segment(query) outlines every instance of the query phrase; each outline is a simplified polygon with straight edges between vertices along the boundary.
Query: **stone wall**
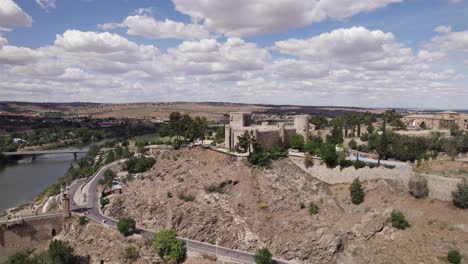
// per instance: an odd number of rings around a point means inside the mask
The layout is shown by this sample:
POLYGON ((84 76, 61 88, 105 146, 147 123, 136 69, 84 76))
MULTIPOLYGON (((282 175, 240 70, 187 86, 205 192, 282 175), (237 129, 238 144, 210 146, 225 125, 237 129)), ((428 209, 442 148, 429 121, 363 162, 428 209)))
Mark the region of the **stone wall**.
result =
MULTIPOLYGON (((407 188, 410 177, 415 174, 411 167, 389 169, 381 167, 372 169, 367 167, 357 170, 353 167, 345 168, 341 170, 339 167, 332 169, 328 168, 324 165, 321 165, 319 160, 314 160, 315 164, 309 168, 305 168, 303 158, 295 157, 290 157, 291 161, 303 170, 312 176, 324 182, 331 184, 351 183, 357 176, 361 181, 376 180, 381 179, 394 180, 400 183, 407 188)), ((422 174, 427 180, 429 191, 429 197, 444 201, 452 201, 452 191, 456 189, 457 184, 461 182, 461 179, 450 178, 434 175, 422 174)))
POLYGON ((51 240, 53 231, 57 235, 62 231, 63 225, 63 217, 60 215, 56 216, 50 217, 43 219, 20 221, 14 224, 4 224, 0 225, 0 262, 3 262, 10 255, 16 252, 22 251, 33 248, 43 243, 51 240))

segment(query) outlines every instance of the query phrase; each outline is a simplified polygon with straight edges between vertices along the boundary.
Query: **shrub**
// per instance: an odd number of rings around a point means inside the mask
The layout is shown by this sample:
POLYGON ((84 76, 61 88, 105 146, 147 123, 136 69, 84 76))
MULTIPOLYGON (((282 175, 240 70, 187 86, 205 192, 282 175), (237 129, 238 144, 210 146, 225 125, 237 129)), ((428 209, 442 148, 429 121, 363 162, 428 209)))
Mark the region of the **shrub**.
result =
POLYGON ((207 193, 211 193, 216 192, 222 194, 225 192, 223 188, 223 187, 218 184, 215 184, 213 183, 208 186, 204 186, 206 187, 204 188, 207 193))
POLYGON ((165 229, 156 233, 153 244, 155 250, 158 256, 166 262, 166 259, 172 260, 177 263, 183 261, 186 255, 186 250, 184 242, 177 239, 176 231, 172 229, 165 229))
POLYGON ((332 168, 336 166, 338 158, 338 155, 336 151, 335 145, 328 143, 322 144, 320 151, 321 158, 325 163, 328 167, 332 168))
POLYGON ((132 261, 136 261, 138 258, 139 254, 137 249, 133 246, 130 246, 125 249, 125 258, 128 260, 132 261))
POLYGON ((452 199, 454 206, 465 209, 468 208, 468 185, 466 179, 464 179, 463 182, 459 183, 456 190, 452 192, 452 199))
POLYGON ((353 204, 359 204, 363 202, 364 200, 365 194, 362 187, 360 180, 357 178, 356 178, 351 185, 350 188, 351 199, 353 204))
POLYGON ((312 167, 314 165, 314 161, 312 155, 309 153, 305 153, 304 158, 304 164, 306 168, 312 167))
POLYGON ((459 252, 458 250, 453 250, 453 249, 448 252, 447 257, 448 262, 452 264, 460 264, 461 262, 462 256, 459 252))
POLYGON ((352 150, 356 150, 357 148, 357 142, 353 139, 351 139, 348 144, 348 145, 352 150))
POLYGON ((429 190, 427 184, 427 179, 421 175, 417 174, 416 174, 409 179, 409 185, 408 183, 409 189, 409 193, 414 197, 419 199, 420 198, 424 198, 428 196, 429 190))
POLYGON ((318 213, 319 209, 317 205, 315 203, 311 202, 310 201, 308 208, 309 214, 314 215, 316 215, 318 213))
POLYGON ((100 199, 101 209, 103 209, 106 205, 110 203, 109 199, 105 198, 106 197, 101 197, 100 199))
POLYGON ((84 216, 80 216, 78 219, 79 226, 80 225, 84 225, 86 222, 86 217, 84 216))
POLYGON ((191 194, 179 193, 178 196, 178 198, 185 201, 186 202, 191 202, 195 200, 195 196, 194 196, 191 194))
POLYGON ((391 214, 391 220, 392 226, 398 229, 402 229, 403 230, 409 227, 410 227, 410 225, 406 219, 402 212, 394 210, 391 214))
POLYGON ((174 197, 173 196, 172 193, 168 191, 167 193, 167 197, 170 198, 174 197))
POLYGON ((253 147, 253 152, 249 155, 248 160, 251 164, 261 167, 267 167, 271 165, 271 160, 270 153, 262 146, 258 144, 254 144, 253 147))
POLYGON ((299 205, 300 209, 304 209, 306 207, 304 203, 302 202, 301 201, 299 205))
POLYGON ((264 203, 260 203, 259 206, 260 209, 264 209, 268 208, 268 205, 264 203))
POLYGON ((136 223, 134 219, 130 218, 121 218, 118 223, 117 225, 117 229, 122 235, 127 236, 130 232, 130 231, 135 229, 136 227, 136 223))
POLYGON ((294 133, 290 135, 288 139, 289 144, 293 149, 302 150, 304 147, 305 141, 303 136, 297 133, 294 133))
POLYGON ((65 242, 58 240, 52 240, 54 241, 50 242, 49 247, 47 254, 48 258, 48 262, 46 263, 72 263, 73 257, 74 259, 73 251, 74 251, 72 247, 67 243, 69 242, 65 242))
POLYGON ((353 165, 356 170, 366 167, 366 163, 362 161, 358 160, 357 160, 353 162, 353 165))
POLYGON ((272 253, 266 248, 262 248, 258 250, 257 249, 255 256, 255 263, 258 264, 269 264, 273 263, 272 260, 272 253))

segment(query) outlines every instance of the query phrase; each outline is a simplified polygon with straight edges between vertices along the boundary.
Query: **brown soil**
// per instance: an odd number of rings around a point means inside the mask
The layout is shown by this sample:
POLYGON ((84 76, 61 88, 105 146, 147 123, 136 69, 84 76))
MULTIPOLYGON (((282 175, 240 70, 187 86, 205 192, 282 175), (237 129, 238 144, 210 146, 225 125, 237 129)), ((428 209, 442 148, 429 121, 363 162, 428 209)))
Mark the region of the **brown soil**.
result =
POLYGON ((449 249, 458 248, 463 252, 468 252, 468 212, 454 208, 451 204, 432 200, 417 200, 408 195, 404 188, 391 181, 365 182, 366 198, 362 205, 353 205, 350 201, 348 185, 329 186, 304 173, 288 160, 276 161, 269 170, 255 169, 246 163, 212 151, 195 149, 174 151, 159 156, 156 166, 142 177, 127 184, 122 195, 112 197, 107 213, 116 218, 130 216, 136 219, 139 226, 154 230, 170 227, 175 228, 180 236, 208 242, 216 242, 223 246, 254 252, 257 247, 267 246, 277 257, 307 263, 444 263, 443 259, 449 249), (409 229, 397 230, 388 222, 392 209, 403 211, 411 225, 409 229), (319 214, 312 216, 298 205, 303 202, 306 206, 312 201, 319 206, 319 214), (226 183, 222 193, 206 191, 207 185, 226 183), (189 203, 179 198, 178 194, 195 195, 195 200, 189 203))
POLYGON ((423 163, 420 167, 416 168, 416 171, 419 172, 438 175, 449 177, 457 178, 468 177, 468 161, 462 161, 454 160, 456 161, 448 160, 434 160, 436 161, 427 162, 423 163))

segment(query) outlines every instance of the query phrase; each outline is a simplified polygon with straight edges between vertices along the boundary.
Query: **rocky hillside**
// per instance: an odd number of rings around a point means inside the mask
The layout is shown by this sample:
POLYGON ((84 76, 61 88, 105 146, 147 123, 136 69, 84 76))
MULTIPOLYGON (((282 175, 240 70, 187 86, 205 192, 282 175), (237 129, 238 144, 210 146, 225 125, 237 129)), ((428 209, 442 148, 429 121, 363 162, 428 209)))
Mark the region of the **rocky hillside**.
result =
POLYGON ((275 161, 271 168, 264 170, 251 167, 245 162, 208 150, 193 149, 173 151, 158 155, 156 164, 150 171, 124 186, 124 194, 112 196, 106 213, 116 218, 132 216, 140 227, 156 230, 167 227, 174 227, 180 236, 218 244, 228 247, 251 251, 262 246, 268 247, 276 256, 301 263, 445 263, 443 259, 449 249, 458 248, 463 252, 468 252, 468 213, 454 208, 451 204, 430 200, 417 200, 409 196, 404 188, 390 181, 365 182, 366 198, 362 205, 353 205, 350 200, 348 185, 329 186, 304 173, 288 160, 275 161), (398 209, 405 214, 411 225, 409 229, 397 230, 388 222, 393 209, 398 209), (319 213, 313 216, 308 213, 307 206, 311 201, 318 205, 319 213), (300 208, 302 202, 306 208, 300 208))

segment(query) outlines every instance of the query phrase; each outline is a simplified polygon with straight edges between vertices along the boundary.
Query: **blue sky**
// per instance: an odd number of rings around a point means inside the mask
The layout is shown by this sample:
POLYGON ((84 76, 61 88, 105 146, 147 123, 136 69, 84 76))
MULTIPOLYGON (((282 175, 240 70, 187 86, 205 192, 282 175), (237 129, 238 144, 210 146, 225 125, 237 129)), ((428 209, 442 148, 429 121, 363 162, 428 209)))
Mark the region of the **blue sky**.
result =
POLYGON ((468 63, 468 2, 461 0, 325 0, 317 1, 279 0, 274 2, 267 0, 174 0, 170 1, 134 0, 1 0, 0 5, 0 75, 3 81, 0 85, 0 99, 5 100, 43 101, 139 102, 144 101, 226 101, 230 102, 395 107, 465 108, 468 94, 466 75, 468 63))

